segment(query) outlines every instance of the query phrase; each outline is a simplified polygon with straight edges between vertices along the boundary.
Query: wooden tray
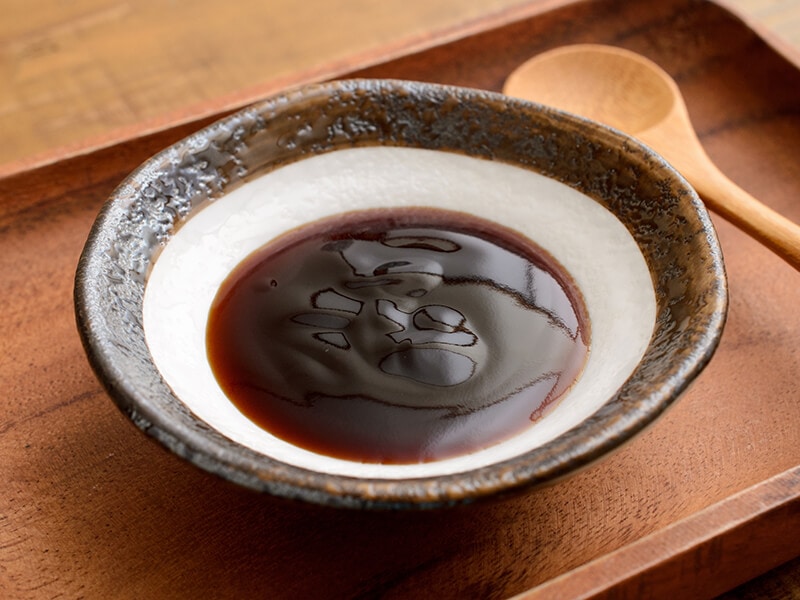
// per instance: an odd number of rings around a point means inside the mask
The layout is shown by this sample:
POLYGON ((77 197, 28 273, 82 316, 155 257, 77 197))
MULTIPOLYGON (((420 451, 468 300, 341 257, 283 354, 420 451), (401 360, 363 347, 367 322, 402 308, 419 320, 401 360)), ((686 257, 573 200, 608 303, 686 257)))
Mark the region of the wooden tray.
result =
MULTIPOLYGON (((115 408, 91 374, 74 327, 72 280, 78 256, 96 213, 116 183, 146 157, 220 114, 231 98, 189 122, 122 140, 0 178, 0 368, 4 389, 0 404, 0 597, 294 597, 385 597, 544 598, 610 595, 617 597, 708 596, 722 592, 800 554, 800 311, 797 307, 799 274, 720 219, 716 219, 730 277, 731 311, 721 347, 703 376, 669 414, 614 456, 554 486, 495 501, 435 512, 371 513, 332 510, 256 495, 193 468, 146 439, 115 408)), ((716 3, 682 0, 610 0, 567 2, 535 3, 448 35, 357 59, 241 94, 238 103, 307 79, 352 75, 407 78, 499 89, 510 70, 534 53, 569 42, 603 42, 631 48, 653 58, 677 78, 706 148, 722 169, 753 194, 795 220, 800 220, 800 58, 783 56, 743 22, 716 3)))

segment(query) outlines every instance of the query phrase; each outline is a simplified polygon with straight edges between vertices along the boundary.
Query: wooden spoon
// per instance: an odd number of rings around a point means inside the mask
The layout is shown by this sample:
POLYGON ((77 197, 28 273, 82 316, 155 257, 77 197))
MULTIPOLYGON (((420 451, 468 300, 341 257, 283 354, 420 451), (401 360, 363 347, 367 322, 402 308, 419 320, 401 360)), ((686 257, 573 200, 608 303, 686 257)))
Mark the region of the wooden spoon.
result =
POLYGON ((686 107, 677 85, 671 77, 657 65, 639 54, 616 47, 587 44, 563 47, 535 56, 515 70, 506 81, 504 94, 539 102, 607 124, 637 138, 660 154, 690 182, 711 209, 772 250, 796 269, 800 270, 800 226, 765 206, 731 181, 715 166, 705 152, 691 124, 686 107))

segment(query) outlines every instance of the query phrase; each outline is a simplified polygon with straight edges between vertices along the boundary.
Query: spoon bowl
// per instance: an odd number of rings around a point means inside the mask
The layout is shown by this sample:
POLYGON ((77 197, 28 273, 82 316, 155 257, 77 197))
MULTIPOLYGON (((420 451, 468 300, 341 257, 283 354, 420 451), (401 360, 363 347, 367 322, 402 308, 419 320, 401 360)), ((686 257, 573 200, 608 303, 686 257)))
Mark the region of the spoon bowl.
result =
POLYGON ((552 106, 611 126, 639 139, 664 157, 690 182, 712 210, 772 250, 796 269, 800 269, 800 227, 755 199, 725 176, 708 157, 692 126, 685 103, 676 82, 660 67, 645 57, 621 48, 591 44, 582 44, 562 47, 537 55, 516 69, 508 78, 503 90, 506 94, 552 106))
POLYGON ((505 91, 510 95, 530 99, 581 115, 586 116, 632 135, 638 135, 668 118, 676 102, 673 86, 649 64, 634 59, 628 54, 608 51, 602 46, 570 46, 537 56, 515 71, 507 81, 505 91), (609 78, 609 71, 614 71, 614 76, 609 78))

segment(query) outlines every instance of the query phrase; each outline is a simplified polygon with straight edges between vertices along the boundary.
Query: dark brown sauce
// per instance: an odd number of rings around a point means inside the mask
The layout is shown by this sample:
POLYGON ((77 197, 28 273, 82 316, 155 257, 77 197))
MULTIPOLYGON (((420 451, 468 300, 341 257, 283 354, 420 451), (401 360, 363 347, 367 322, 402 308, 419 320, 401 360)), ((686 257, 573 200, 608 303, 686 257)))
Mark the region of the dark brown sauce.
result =
POLYGON ((317 222, 290 232, 247 257, 223 283, 211 308, 207 334, 207 349, 211 367, 224 392, 243 414, 277 437, 314 452, 355 461, 394 464, 426 462, 476 451, 520 433, 539 417, 576 381, 588 353, 588 323, 580 295, 563 270, 541 249, 516 232, 463 213, 423 208, 361 210, 317 222))

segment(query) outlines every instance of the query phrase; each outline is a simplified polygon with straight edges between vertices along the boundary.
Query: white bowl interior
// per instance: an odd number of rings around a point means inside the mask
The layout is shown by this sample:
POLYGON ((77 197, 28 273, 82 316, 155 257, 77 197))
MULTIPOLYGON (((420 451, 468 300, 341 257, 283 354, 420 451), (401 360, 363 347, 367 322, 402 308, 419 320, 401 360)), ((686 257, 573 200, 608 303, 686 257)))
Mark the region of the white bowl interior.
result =
POLYGON ((508 164, 446 152, 400 147, 373 146, 332 151, 288 164, 248 182, 211 203, 181 226, 156 259, 145 289, 143 313, 146 340, 157 368, 175 393, 196 416, 233 441, 285 463, 325 473, 368 478, 403 479, 457 473, 492 464, 520 455, 553 439, 592 415, 618 390, 642 358, 654 328, 656 312, 655 296, 649 270, 633 237, 610 211, 577 190, 527 169, 508 164), (210 306, 223 280, 240 261, 270 240, 305 223, 347 211, 390 206, 428 206, 467 212, 519 231, 549 252, 570 274, 583 295, 591 325, 591 346, 586 366, 578 381, 541 420, 513 438, 470 454, 422 464, 386 465, 347 461, 317 454, 280 440, 244 417, 222 392, 210 368, 205 349, 206 325, 210 306))

